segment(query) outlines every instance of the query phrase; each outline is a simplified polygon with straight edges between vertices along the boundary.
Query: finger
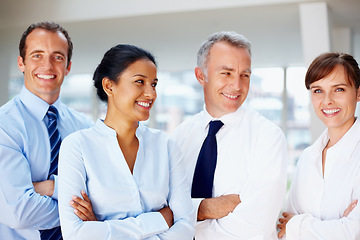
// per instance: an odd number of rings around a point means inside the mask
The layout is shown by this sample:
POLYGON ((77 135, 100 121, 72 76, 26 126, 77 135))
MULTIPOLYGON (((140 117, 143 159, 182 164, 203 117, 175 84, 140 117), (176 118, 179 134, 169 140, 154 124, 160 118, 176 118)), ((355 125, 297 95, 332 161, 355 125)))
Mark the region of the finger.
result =
POLYGON ((283 228, 280 232, 279 230, 278 237, 278 238, 282 238, 284 236, 285 232, 285 231, 283 228))
POLYGON ((282 214, 285 218, 289 215, 288 214, 287 212, 283 212, 282 214))
POLYGON ((87 218, 91 216, 91 212, 90 214, 89 211, 80 204, 75 201, 70 201, 70 205, 74 208, 74 210, 80 211, 79 212, 85 216, 87 216, 87 218))
POLYGON ((345 210, 343 214, 343 217, 347 217, 357 205, 358 201, 359 200, 354 200, 345 210))
POLYGON ((91 202, 88 196, 85 192, 85 190, 84 192, 82 189, 81 194, 84 200, 90 204, 91 206, 91 202))
POLYGON ((88 217, 87 216, 83 214, 79 211, 76 209, 74 209, 74 211, 75 215, 79 217, 82 221, 89 221, 88 217))
POLYGON ((88 209, 89 212, 91 208, 92 210, 92 207, 90 203, 86 201, 81 198, 74 195, 72 199, 80 205, 85 208, 88 209))
POLYGON ((286 219, 285 218, 281 218, 280 217, 279 222, 282 223, 286 222, 286 219))

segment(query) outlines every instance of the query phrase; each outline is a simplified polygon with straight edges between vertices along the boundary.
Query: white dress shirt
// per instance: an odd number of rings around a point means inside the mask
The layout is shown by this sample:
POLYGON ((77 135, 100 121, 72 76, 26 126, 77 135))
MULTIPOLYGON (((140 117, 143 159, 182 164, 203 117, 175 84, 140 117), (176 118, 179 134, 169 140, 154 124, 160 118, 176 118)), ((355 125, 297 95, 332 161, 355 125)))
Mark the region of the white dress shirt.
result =
MULTIPOLYGON (((35 192, 32 182, 46 181, 48 177, 50 165, 50 142, 46 123, 48 120, 46 114, 49 107, 49 104, 29 91, 24 85, 20 93, 0 108, 0 240, 36 240, 40 239, 39 229, 49 229, 59 226, 58 203, 57 176, 53 175, 50 178, 55 181, 55 186, 54 193, 51 197, 43 196, 35 192)), ((57 122, 57 126, 62 139, 73 132, 93 125, 93 122, 88 119, 83 115, 67 107, 59 99, 53 104, 57 109, 59 113, 57 122)))
POLYGON ((117 140, 116 131, 110 128, 99 119, 94 127, 72 134, 62 142, 59 161, 59 203, 60 219, 63 235, 65 239, 152 239, 177 239, 181 240, 192 239, 194 232, 193 212, 190 195, 190 190, 184 174, 183 164, 180 152, 174 140, 170 139, 166 134, 158 130, 151 129, 139 123, 136 133, 139 144, 136 160, 132 174, 122 153, 117 140), (80 195, 81 190, 85 191, 92 202, 94 213, 99 221, 91 221, 83 222, 74 214, 74 210, 69 204, 73 195, 80 195), (174 214, 174 225, 169 229, 165 220, 158 210, 168 205, 174 214))
MULTIPOLYGON (((236 194, 240 196, 241 202, 232 213, 225 217, 213 220, 209 219, 197 223, 195 233, 196 240, 255 239, 261 239, 265 240, 276 239, 276 221, 282 205, 286 187, 287 145, 282 131, 274 124, 254 111, 241 107, 236 112, 228 114, 220 118, 224 124, 217 134, 218 154, 213 186, 213 197, 229 194, 236 194)), ((177 127, 173 133, 182 151, 185 162, 186 172, 191 183, 199 152, 208 131, 208 124, 213 118, 204 110, 186 121, 177 127)), ((202 199, 193 199, 194 208, 196 213, 202 199)))
POLYGON ((327 130, 319 137, 315 143, 304 151, 299 160, 289 195, 287 211, 297 214, 287 223, 286 230, 286 236, 287 240, 298 239, 311 240, 316 239, 331 240, 360 239, 360 201, 353 211, 346 217, 342 217, 345 210, 354 199, 360 200, 360 122, 358 119, 344 136, 333 146, 327 150, 326 157, 324 177, 322 171, 322 152, 326 145, 329 139, 327 130))

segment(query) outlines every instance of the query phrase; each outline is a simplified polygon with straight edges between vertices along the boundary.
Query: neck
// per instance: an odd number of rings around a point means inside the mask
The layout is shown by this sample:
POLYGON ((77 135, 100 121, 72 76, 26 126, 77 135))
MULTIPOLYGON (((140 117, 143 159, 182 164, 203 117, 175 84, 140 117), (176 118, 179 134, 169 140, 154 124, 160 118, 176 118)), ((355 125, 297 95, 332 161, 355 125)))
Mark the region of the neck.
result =
POLYGON ((348 123, 351 123, 344 126, 336 128, 328 128, 329 141, 327 145, 327 148, 329 148, 335 145, 346 133, 352 126, 354 123, 356 119, 354 117, 353 120, 348 123))
POLYGON ((117 138, 122 141, 126 141, 125 142, 129 141, 131 142, 135 137, 135 133, 138 126, 138 122, 129 120, 124 117, 121 117, 116 114, 115 114, 108 108, 106 116, 104 122, 107 126, 115 130, 117 134, 117 138))

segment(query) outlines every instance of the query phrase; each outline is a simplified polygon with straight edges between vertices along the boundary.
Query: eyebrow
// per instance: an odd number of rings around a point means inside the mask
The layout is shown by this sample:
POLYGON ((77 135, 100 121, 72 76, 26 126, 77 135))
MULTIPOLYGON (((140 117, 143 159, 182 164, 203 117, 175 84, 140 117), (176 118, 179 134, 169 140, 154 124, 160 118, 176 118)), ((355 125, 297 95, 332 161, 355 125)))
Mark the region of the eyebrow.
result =
MULTIPOLYGON (((39 53, 43 53, 46 51, 42 50, 34 50, 28 54, 32 55, 31 54, 39 53)), ((51 54, 59 54, 63 56, 64 58, 66 55, 60 51, 56 51, 51 54)))
POLYGON ((132 76, 135 77, 139 77, 148 78, 148 77, 142 74, 136 74, 132 76))
MULTIPOLYGON (((349 84, 343 83, 339 83, 341 84, 337 84, 330 86, 332 87, 347 86, 349 86, 349 84)), ((323 88, 320 86, 316 85, 314 86, 310 86, 310 89, 317 88, 323 88)))
MULTIPOLYGON (((148 78, 148 77, 142 74, 136 74, 132 76, 135 77, 139 77, 148 78)), ((158 81, 157 77, 156 79, 155 77, 154 81, 158 81)))
MULTIPOLYGON (((224 65, 222 66, 221 66, 217 69, 219 70, 234 71, 235 69, 224 65)), ((247 69, 242 72, 246 72, 251 73, 251 69, 247 69)))

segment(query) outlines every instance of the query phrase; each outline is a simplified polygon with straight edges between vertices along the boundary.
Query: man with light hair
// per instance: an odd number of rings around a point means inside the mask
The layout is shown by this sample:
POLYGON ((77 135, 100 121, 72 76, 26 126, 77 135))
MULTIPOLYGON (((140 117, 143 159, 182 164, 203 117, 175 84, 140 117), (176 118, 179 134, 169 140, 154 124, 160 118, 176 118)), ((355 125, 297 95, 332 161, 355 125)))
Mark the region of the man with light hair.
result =
POLYGON ((186 166, 186 172, 191 182, 193 203, 197 214, 195 240, 228 239, 277 239, 276 232, 276 221, 282 205, 286 189, 287 146, 284 135, 280 128, 256 112, 242 106, 247 96, 249 89, 251 70, 251 45, 245 37, 234 32, 219 32, 212 35, 202 44, 198 53, 197 66, 195 70, 196 78, 203 87, 205 104, 203 111, 188 119, 176 128, 173 134, 182 151, 186 166))

